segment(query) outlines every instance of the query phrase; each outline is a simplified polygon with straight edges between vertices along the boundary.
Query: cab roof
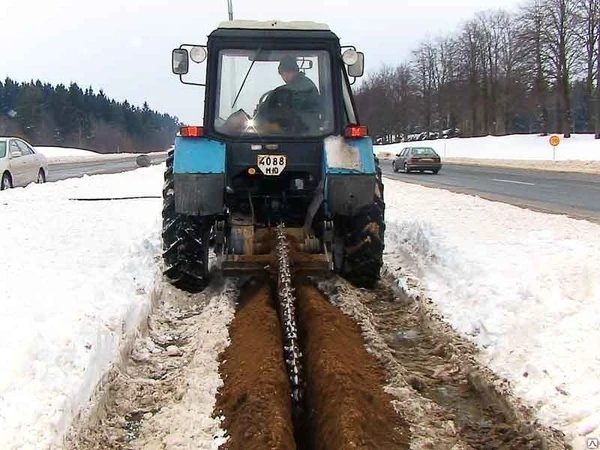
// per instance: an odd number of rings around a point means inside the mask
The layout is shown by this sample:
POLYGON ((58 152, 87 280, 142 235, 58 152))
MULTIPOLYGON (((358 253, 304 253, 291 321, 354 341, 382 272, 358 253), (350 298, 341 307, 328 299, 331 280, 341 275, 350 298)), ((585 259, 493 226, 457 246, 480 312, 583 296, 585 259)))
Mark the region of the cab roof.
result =
POLYGON ((330 31, 328 24, 308 21, 283 21, 275 20, 267 21, 245 20, 235 20, 222 22, 218 26, 219 29, 240 29, 263 30, 271 29, 272 30, 311 30, 330 31))

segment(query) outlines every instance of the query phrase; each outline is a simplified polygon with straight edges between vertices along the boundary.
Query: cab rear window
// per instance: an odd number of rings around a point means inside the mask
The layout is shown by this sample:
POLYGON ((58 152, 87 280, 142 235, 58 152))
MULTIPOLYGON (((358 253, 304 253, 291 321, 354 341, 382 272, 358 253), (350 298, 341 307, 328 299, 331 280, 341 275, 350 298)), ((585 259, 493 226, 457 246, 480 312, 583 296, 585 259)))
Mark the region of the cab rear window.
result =
POLYGON ((6 142, 4 141, 0 141, 0 158, 4 158, 6 155, 6 142))

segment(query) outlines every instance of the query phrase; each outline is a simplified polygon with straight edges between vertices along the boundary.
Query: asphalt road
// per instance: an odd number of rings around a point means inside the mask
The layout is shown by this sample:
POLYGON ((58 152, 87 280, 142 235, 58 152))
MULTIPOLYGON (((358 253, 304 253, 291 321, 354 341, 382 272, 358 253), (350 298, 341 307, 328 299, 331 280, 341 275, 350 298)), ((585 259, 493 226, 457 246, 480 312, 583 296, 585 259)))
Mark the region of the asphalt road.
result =
POLYGON ((566 214, 572 217, 600 223, 600 176, 593 174, 493 167, 488 167, 452 164, 445 164, 438 175, 427 173, 393 173, 391 161, 381 160, 381 166, 384 176, 406 182, 415 183, 425 186, 445 189, 455 192, 476 195, 483 198, 503 202, 544 212, 566 214))
MULTIPOLYGON (((49 164, 47 181, 50 182, 62 180, 69 178, 80 177, 84 175, 107 174, 123 172, 137 169, 139 167, 136 163, 136 157, 105 161, 76 162, 72 163, 63 163, 49 164)), ((158 164, 166 160, 166 156, 162 155, 155 155, 149 154, 152 164, 158 164)))
MULTIPOLYGON (((384 176, 406 182, 414 183, 430 187, 446 189, 455 192, 476 195, 482 198, 503 202, 543 212, 565 214, 572 217, 600 223, 600 175, 565 172, 556 172, 537 170, 445 164, 438 175, 427 173, 393 173, 391 161, 381 160, 381 165, 384 176)), ((137 169, 135 157, 118 160, 53 164, 49 166, 48 181, 56 181, 85 175, 117 173, 137 169)), ((163 163, 167 156, 149 154, 153 164, 163 163)))

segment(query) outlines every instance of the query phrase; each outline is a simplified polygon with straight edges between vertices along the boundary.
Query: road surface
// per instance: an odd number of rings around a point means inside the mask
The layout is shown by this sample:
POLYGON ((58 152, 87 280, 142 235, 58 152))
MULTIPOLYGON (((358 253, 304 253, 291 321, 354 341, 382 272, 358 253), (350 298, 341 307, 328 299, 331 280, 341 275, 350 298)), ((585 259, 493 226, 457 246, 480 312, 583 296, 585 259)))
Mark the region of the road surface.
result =
MULTIPOLYGON (((140 168, 136 163, 136 157, 111 160, 107 161, 97 161, 49 164, 47 181, 52 182, 62 180, 69 178, 80 177, 84 175, 107 174, 123 172, 140 168)), ((166 156, 162 154, 158 155, 147 154, 151 157, 152 164, 157 164, 166 160, 166 156)))
MULTIPOLYGON (((446 189, 455 192, 476 195, 482 198, 503 202, 544 212, 564 214, 577 218, 600 223, 600 179, 599 175, 568 172, 558 172, 538 170, 450 164, 445 164, 438 175, 427 173, 393 173, 391 161, 381 160, 382 171, 386 177, 429 187, 446 189)), ((86 175, 117 173, 139 168, 134 157, 118 160, 53 164, 49 165, 48 182, 86 175)), ((166 159, 165 155, 150 155, 153 164, 161 163, 166 159)))
POLYGON ((566 214, 572 217, 600 223, 600 175, 569 172, 560 172, 537 170, 451 164, 445 164, 438 175, 427 173, 394 173, 390 161, 381 159, 381 166, 384 176, 401 181, 420 184, 427 187, 442 188, 455 192, 476 195, 483 198, 503 202, 544 212, 566 214))

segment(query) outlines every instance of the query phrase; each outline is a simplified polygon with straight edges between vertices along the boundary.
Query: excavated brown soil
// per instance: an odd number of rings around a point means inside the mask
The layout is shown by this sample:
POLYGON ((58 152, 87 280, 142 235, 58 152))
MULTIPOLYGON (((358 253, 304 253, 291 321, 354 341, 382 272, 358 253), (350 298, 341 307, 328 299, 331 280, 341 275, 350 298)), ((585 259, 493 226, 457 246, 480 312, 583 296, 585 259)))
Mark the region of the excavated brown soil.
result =
POLYGON ((475 367, 459 363, 448 341, 440 339, 431 329, 427 330, 427 325, 423 316, 411 314, 407 303, 395 300, 394 292, 388 287, 381 286, 366 297, 365 303, 378 319, 380 330, 390 346, 396 358, 410 374, 409 383, 425 397, 444 407, 450 414, 460 438, 474 449, 489 450, 530 450, 547 448, 547 444, 535 428, 517 420, 509 404, 488 385, 483 374, 478 374, 475 367))
POLYGON ((379 450, 408 449, 409 434, 407 425, 393 409, 391 396, 384 392, 385 378, 383 369, 365 349, 360 329, 353 321, 336 307, 330 304, 320 291, 311 285, 302 283, 296 286, 298 303, 297 309, 301 344, 304 355, 304 367, 306 383, 306 415, 303 433, 306 447, 315 450, 341 450, 360 449, 379 450))
POLYGON ((220 449, 239 450, 291 450, 295 448, 290 385, 284 364, 283 354, 282 333, 276 307, 272 299, 268 282, 255 285, 248 285, 244 287, 239 309, 229 329, 231 343, 220 357, 220 371, 224 384, 219 392, 215 409, 216 415, 224 415, 225 419, 222 425, 227 432, 228 440, 220 449))
MULTIPOLYGON (((399 374, 412 389, 411 395, 423 405, 429 404, 425 415, 415 413, 407 417, 414 431, 411 437, 416 448, 456 449, 457 443, 470 450, 540 450, 568 448, 562 440, 561 434, 538 425, 533 415, 507 393, 505 383, 475 361, 476 349, 457 335, 445 324, 424 299, 410 299, 393 288, 394 280, 387 279, 372 291, 358 291, 344 281, 326 282, 319 285, 336 305, 359 322, 367 339, 367 345, 386 366, 389 372, 399 374), (446 424, 444 434, 437 430, 438 424, 446 424), (427 442, 432 436, 434 441, 427 442)), ((398 401, 405 414, 409 414, 410 402, 404 390, 398 401)))

